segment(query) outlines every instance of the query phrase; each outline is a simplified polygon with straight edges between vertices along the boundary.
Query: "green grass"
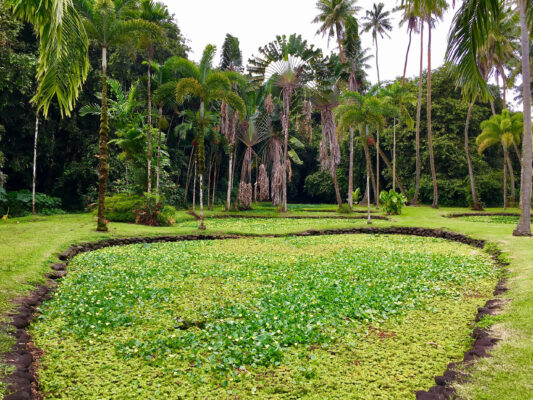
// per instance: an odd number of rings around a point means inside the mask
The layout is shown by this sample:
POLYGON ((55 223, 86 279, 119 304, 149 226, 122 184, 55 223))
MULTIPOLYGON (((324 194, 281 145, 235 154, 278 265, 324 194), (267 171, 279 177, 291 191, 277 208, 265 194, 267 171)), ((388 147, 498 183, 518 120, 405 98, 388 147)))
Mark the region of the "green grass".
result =
MULTIPOLYGON (((503 339, 492 352, 492 357, 477 362, 472 371, 473 376, 472 383, 459 387, 461 396, 466 399, 520 399, 533 398, 533 321, 533 238, 517 238, 512 236, 513 225, 466 221, 460 218, 443 218, 445 214, 470 212, 466 209, 450 208, 435 210, 428 207, 406 207, 402 216, 396 216, 390 221, 375 221, 381 226, 395 225, 445 228, 496 243, 507 253, 510 260, 508 285, 511 291, 501 297, 512 299, 493 328, 495 334, 503 339)), ((49 263, 55 261, 57 254, 71 244, 110 237, 141 236, 198 233, 192 217, 180 211, 178 225, 167 228, 148 227, 126 224, 111 223, 109 234, 98 233, 94 230, 95 222, 92 216, 86 214, 40 217, 35 220, 31 217, 0 222, 0 278, 0 312, 4 315, 11 307, 11 300, 24 294, 36 284, 43 281, 43 273, 48 270, 49 263)), ((443 319, 438 322, 424 324, 424 329, 417 329, 422 325, 412 327, 411 335, 431 335, 436 323, 445 324, 454 330, 453 319, 446 314, 436 314, 443 319)), ((313 220, 314 227, 327 228, 333 222, 348 226, 358 223, 350 220, 313 220)), ((341 369, 337 377, 339 381, 349 381, 358 370, 353 364, 349 370, 341 369)), ((388 357, 376 348, 363 346, 359 351, 383 357, 383 368, 388 366, 388 357)), ((0 351, 8 350, 12 339, 4 333, 0 333, 0 351)), ((219 223, 230 223, 225 220, 207 220, 208 233, 214 233, 219 223)), ((287 233, 300 231, 300 220, 291 220, 292 224, 285 228, 287 233)), ((276 210, 261 204, 263 214, 274 215, 276 210)), ((238 228, 241 234, 249 233, 254 227, 245 225, 238 228)), ((389 343, 372 340, 368 345, 388 347, 389 343)), ((331 361, 327 358, 316 358, 326 364, 331 361)), ((502 212, 502 209, 489 209, 488 212, 502 212)), ((398 379, 414 379, 413 376, 402 376, 398 379)), ((309 215, 324 215, 309 211, 309 215)), ((301 211, 292 211, 292 213, 306 213, 301 211)), ((473 314, 465 311, 471 319, 473 314)), ((514 213, 519 210, 507 210, 514 213)), ((354 387, 354 391, 363 389, 354 387)), ((332 211, 336 208, 330 205, 332 211)), ((281 373, 279 379, 284 379, 281 373)))
POLYGON ((415 391, 432 386, 432 379, 450 359, 460 359, 468 343, 471 315, 489 296, 499 273, 488 256, 467 246, 431 238, 365 235, 274 238, 187 242, 116 247, 79 255, 70 265, 71 271, 52 300, 45 304, 39 322, 32 327, 32 334, 37 346, 48 350, 41 360, 40 385, 47 398, 97 399, 111 395, 115 398, 127 398, 133 389, 129 367, 135 366, 136 398, 156 396, 178 399, 191 394, 209 398, 246 397, 268 398, 280 392, 307 398, 331 398, 331 388, 322 384, 335 385, 334 395, 347 397, 354 384, 367 388, 359 397, 363 399, 407 397, 415 391), (442 350, 428 357, 427 350, 421 351, 417 358, 404 356, 409 347, 427 348, 427 339, 413 336, 412 327, 430 321, 435 314, 443 312, 454 319, 454 331, 445 323, 432 331, 431 341, 442 350), (355 356, 354 352, 380 336, 389 343, 380 350, 392 365, 407 364, 397 371, 381 368, 380 361, 365 353, 355 356), (357 361, 364 364, 354 382, 339 383, 331 378, 357 361), (122 369, 123 383, 108 378, 105 371, 122 369), (414 377, 392 385, 390 373, 414 377), (327 368, 320 362, 307 362, 312 355, 328 359, 327 368), (153 393, 153 376, 157 376, 158 394, 153 393), (279 380, 280 372, 294 378, 288 381, 279 380), (79 365, 74 374, 69 365, 79 365), (409 314, 410 324, 401 323, 409 314))

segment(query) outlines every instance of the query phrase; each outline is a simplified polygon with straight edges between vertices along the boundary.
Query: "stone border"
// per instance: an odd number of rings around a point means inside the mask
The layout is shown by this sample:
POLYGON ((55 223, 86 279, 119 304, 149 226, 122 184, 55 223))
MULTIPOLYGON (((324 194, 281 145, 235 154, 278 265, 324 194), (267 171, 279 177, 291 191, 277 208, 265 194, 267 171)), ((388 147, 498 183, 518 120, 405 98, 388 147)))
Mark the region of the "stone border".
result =
MULTIPOLYGON (((9 325, 15 329, 14 335, 16 342, 11 351, 3 355, 6 363, 14 367, 16 371, 4 379, 8 391, 13 392, 3 398, 6 400, 25 400, 32 399, 39 400, 43 398, 39 390, 37 367, 42 350, 36 348, 26 329, 37 312, 37 307, 43 302, 51 298, 51 292, 57 288, 57 281, 66 275, 68 262, 78 254, 108 247, 144 243, 174 242, 200 240, 216 240, 267 237, 309 236, 351 234, 391 234, 441 238, 466 244, 483 250, 486 243, 484 240, 475 239, 459 233, 437 229, 414 227, 371 227, 367 226, 345 229, 311 230, 290 234, 256 235, 192 235, 116 238, 72 245, 57 257, 65 263, 55 263, 50 266, 52 271, 47 274, 48 279, 45 284, 39 286, 27 296, 15 302, 19 304, 14 313, 7 314, 12 320, 9 325)), ((463 361, 459 363, 449 363, 443 376, 434 377, 436 385, 427 390, 416 392, 416 399, 422 400, 456 399, 453 383, 465 381, 468 377, 455 371, 457 365, 470 365, 477 357, 489 357, 488 352, 499 339, 491 337, 488 329, 476 328, 471 336, 475 339, 472 349, 465 352, 463 361)), ((485 315, 494 313, 501 308, 501 303, 497 298, 486 301, 485 307, 479 307, 476 322, 485 315)), ((503 277, 494 290, 494 296, 501 294, 507 290, 503 277)), ((497 259, 501 252, 497 251, 491 254, 501 268, 504 264, 497 259)))

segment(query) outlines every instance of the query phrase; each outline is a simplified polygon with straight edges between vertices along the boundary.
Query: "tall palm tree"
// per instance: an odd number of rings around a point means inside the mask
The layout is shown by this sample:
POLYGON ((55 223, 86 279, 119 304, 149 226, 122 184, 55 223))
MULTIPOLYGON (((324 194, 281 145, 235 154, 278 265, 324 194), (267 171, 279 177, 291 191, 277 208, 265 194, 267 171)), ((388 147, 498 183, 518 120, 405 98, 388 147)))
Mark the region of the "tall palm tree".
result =
POLYGON ((378 84, 380 84, 379 62, 378 35, 382 40, 385 36, 390 38, 389 32, 392 30, 392 25, 390 17, 390 11, 385 11, 384 8, 385 7, 384 3, 375 4, 374 2, 372 10, 367 10, 364 18, 363 31, 366 32, 371 32, 373 41, 376 48, 376 64, 378 84))
POLYGON ((153 24, 139 19, 125 19, 125 15, 134 1, 122 1, 117 8, 112 0, 96 0, 92 2, 78 2, 79 11, 84 18, 84 26, 92 42, 101 49, 102 94, 99 139, 99 178, 97 231, 107 231, 107 223, 105 219, 105 197, 109 172, 108 155, 109 125, 107 83, 107 50, 118 45, 135 33, 153 30, 153 24))
MULTIPOLYGON (((231 110, 227 104, 223 102, 221 105, 221 124, 220 122, 221 131, 228 143, 229 156, 228 175, 228 184, 226 196, 226 210, 229 211, 231 204, 231 192, 233 184, 233 162, 237 123, 238 117, 235 110, 231 110)), ((242 72, 242 55, 238 38, 231 35, 227 34, 222 47, 220 68, 224 71, 231 71, 242 72)))
POLYGON ((207 45, 205 49, 201 60, 198 66, 186 59, 182 58, 175 63, 176 67, 181 70, 182 76, 187 76, 179 81, 176 87, 176 97, 178 104, 183 104, 186 98, 190 97, 199 101, 199 107, 198 112, 200 125, 198 129, 196 146, 197 150, 200 202, 200 222, 199 229, 205 229, 203 210, 203 175, 205 171, 204 136, 206 113, 205 107, 209 105, 213 101, 222 101, 228 104, 236 110, 243 119, 246 114, 245 103, 237 94, 232 91, 232 82, 242 81, 242 76, 236 72, 228 71, 217 71, 213 69, 213 59, 216 51, 216 47, 212 45, 207 45))
POLYGON ((147 192, 151 194, 152 188, 152 161, 153 155, 152 132, 152 91, 151 86, 152 60, 154 56, 154 42, 164 33, 164 27, 170 23, 172 18, 165 4, 151 0, 141 0, 139 5, 140 11, 139 18, 152 23, 154 29, 145 32, 141 37, 141 46, 146 48, 148 58, 146 63, 147 67, 147 158, 147 192))
POLYGON ((402 81, 402 85, 405 86, 405 81, 409 55, 412 41, 412 36, 413 32, 418 33, 420 24, 419 17, 416 9, 413 4, 407 4, 404 8, 402 17, 399 24, 401 28, 406 23, 409 37, 406 53, 403 72, 402 81))
POLYGON ((32 100, 37 105, 37 111, 41 110, 44 117, 48 114, 49 107, 53 99, 57 100, 62 115, 69 116, 78 97, 81 87, 85 80, 89 69, 88 48, 89 44, 86 31, 81 18, 74 5, 72 0, 44 0, 40 1, 28 0, 12 0, 13 16, 33 25, 39 37, 39 59, 37 73, 38 86, 36 94, 32 100))
POLYGON ((519 145, 523 129, 523 116, 520 112, 513 115, 507 110, 503 110, 501 115, 493 115, 489 120, 483 121, 481 125, 482 131, 480 135, 475 139, 478 146, 478 151, 480 154, 487 148, 494 145, 500 144, 503 148, 504 160, 503 194, 504 200, 504 209, 507 209, 507 167, 509 160, 508 149, 514 144, 519 145))
POLYGON ((280 88, 283 106, 283 114, 281 119, 284 137, 282 183, 282 211, 287 212, 287 183, 288 161, 288 144, 291 101, 296 90, 312 77, 312 71, 310 65, 321 56, 321 51, 314 49, 314 45, 308 46, 307 41, 303 40, 301 36, 293 34, 289 37, 278 35, 275 41, 259 49, 260 56, 249 60, 248 69, 252 75, 252 82, 271 83, 280 88))
POLYGON ((346 62, 344 53, 343 44, 345 29, 348 18, 353 18, 354 16, 360 8, 355 5, 356 0, 318 0, 316 6, 319 10, 319 14, 314 18, 313 23, 319 23, 320 27, 316 33, 324 36, 328 35, 328 40, 336 36, 336 38, 342 63, 346 62))

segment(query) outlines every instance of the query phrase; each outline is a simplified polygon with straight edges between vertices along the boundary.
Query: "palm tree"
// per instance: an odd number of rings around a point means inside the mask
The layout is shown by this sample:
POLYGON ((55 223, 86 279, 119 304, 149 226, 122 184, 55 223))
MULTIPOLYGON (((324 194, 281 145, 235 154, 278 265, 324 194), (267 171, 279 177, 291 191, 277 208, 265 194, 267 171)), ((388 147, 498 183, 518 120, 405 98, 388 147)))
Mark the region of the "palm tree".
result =
POLYGON ((181 72, 182 76, 187 76, 179 81, 176 87, 176 97, 178 104, 183 104, 187 97, 193 98, 199 101, 199 107, 198 111, 199 119, 199 126, 197 134, 197 144, 196 142, 199 181, 200 205, 200 222, 199 229, 205 229, 203 210, 203 175, 205 171, 204 137, 206 125, 206 112, 205 107, 209 105, 212 101, 222 101, 228 104, 236 110, 243 119, 246 114, 246 110, 243 100, 235 93, 231 90, 232 86, 232 82, 242 81, 242 76, 236 72, 226 71, 219 72, 213 69, 213 59, 216 51, 216 47, 212 45, 207 45, 205 49, 201 60, 198 66, 186 59, 182 58, 176 62, 176 66, 181 72))
MULTIPOLYGON (((228 105, 224 101, 221 105, 221 121, 220 125, 222 133, 227 140, 229 149, 228 184, 226 198, 226 210, 229 211, 231 204, 231 192, 233 184, 233 162, 236 133, 236 129, 238 117, 234 110, 230 110, 228 105)), ((231 71, 242 72, 242 54, 240 50, 238 38, 231 35, 227 34, 222 47, 221 62, 220 68, 224 71, 231 71)))
POLYGON ((384 3, 375 4, 374 2, 372 11, 367 10, 364 19, 366 21, 363 25, 363 32, 372 32, 372 39, 376 48, 376 64, 378 83, 380 85, 379 63, 378 52, 378 36, 383 39, 384 36, 391 38, 387 32, 392 31, 392 26, 390 18, 390 11, 384 11, 384 3))
POLYGON ((494 115, 488 120, 482 122, 481 126, 482 130, 481 134, 477 137, 476 142, 478 145, 478 151, 480 154, 487 148, 496 144, 501 144, 503 149, 504 157, 504 180, 503 184, 504 204, 504 209, 507 209, 507 167, 509 160, 508 149, 514 144, 519 145, 523 129, 523 116, 520 112, 513 115, 507 110, 503 110, 501 115, 494 115))
POLYGON ((84 18, 84 26, 91 40, 101 48, 102 86, 102 93, 99 138, 99 179, 98 202, 98 214, 97 231, 107 231, 107 223, 105 219, 105 197, 109 172, 108 154, 109 125, 107 83, 107 50, 118 45, 137 32, 153 31, 153 24, 139 19, 132 19, 128 20, 123 18, 133 2, 126 0, 116 7, 112 0, 96 0, 92 2, 78 2, 79 9, 84 18))
POLYGON ((32 101, 36 104, 38 113, 42 108, 43 117, 47 116, 50 104, 55 97, 57 101, 62 115, 69 115, 74 106, 89 69, 88 48, 88 41, 87 34, 82 21, 71 0, 43 0, 37 2, 33 0, 12 0, 13 15, 17 18, 33 24, 39 38, 39 59, 37 73, 38 86, 37 91, 32 101))
POLYGON ((355 5, 356 0, 318 0, 316 6, 319 10, 319 15, 313 19, 313 23, 317 23, 321 24, 317 32, 317 34, 327 35, 329 39, 336 37, 339 49, 339 53, 342 63, 346 63, 343 47, 343 42, 346 24, 348 18, 352 18, 360 8, 355 5))
POLYGON ((402 80, 402 85, 405 86, 406 70, 407 70, 408 60, 410 50, 412 41, 412 32, 419 33, 419 24, 420 24, 416 9, 413 4, 407 4, 404 8, 404 12, 402 18, 399 23, 400 27, 407 23, 407 29, 409 36, 404 65, 402 80))
POLYGON ((152 60, 154 56, 154 43, 156 39, 162 35, 165 26, 171 22, 172 18, 166 5, 160 2, 155 2, 152 0, 141 0, 140 5, 140 13, 139 18, 152 23, 154 29, 145 32, 141 37, 141 46, 146 48, 148 59, 146 63, 147 67, 147 157, 147 192, 151 194, 152 188, 152 160, 153 156, 152 143, 152 103, 151 78, 152 60))
POLYGON ((288 39, 285 35, 277 37, 275 41, 259 49, 261 56, 251 59, 248 69, 253 76, 252 81, 264 83, 271 83, 280 88, 283 105, 283 114, 281 119, 284 136, 282 182, 282 211, 287 212, 287 183, 288 161, 288 144, 291 100, 297 88, 301 87, 306 81, 311 79, 312 73, 310 66, 321 54, 321 50, 315 50, 313 45, 308 46, 306 41, 299 35, 292 34, 288 39))

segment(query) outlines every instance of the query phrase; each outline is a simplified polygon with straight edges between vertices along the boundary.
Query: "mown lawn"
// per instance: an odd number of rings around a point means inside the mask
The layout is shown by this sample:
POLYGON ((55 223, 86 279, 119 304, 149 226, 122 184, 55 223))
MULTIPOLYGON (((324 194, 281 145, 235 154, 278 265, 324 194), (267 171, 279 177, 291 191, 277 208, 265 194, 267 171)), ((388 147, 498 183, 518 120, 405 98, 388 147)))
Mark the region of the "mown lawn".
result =
MULTIPOLYGON (((443 214, 469 212, 465 209, 447 209, 433 210, 428 207, 406 208, 404 214, 389 221, 375 221, 380 225, 422 226, 448 229, 498 243, 509 255, 511 260, 509 286, 510 290, 504 297, 512 299, 497 324, 493 328, 498 336, 505 338, 492 353, 492 357, 476 363, 471 383, 459 388, 463 398, 484 399, 518 399, 533 398, 533 316, 533 238, 515 238, 511 236, 513 225, 505 223, 444 218, 443 214)), ((4 314, 10 307, 12 299, 25 293, 38 282, 42 282, 44 273, 57 254, 73 243, 100 239, 107 237, 198 233, 192 217, 180 212, 177 225, 169 228, 157 228, 113 223, 108 234, 95 233, 93 217, 85 214, 20 219, 0 222, 0 253, 2 260, 0 267, 0 311, 4 314)), ((231 232, 243 234, 284 232, 288 233, 306 230, 310 226, 317 229, 365 224, 365 220, 288 220, 285 226, 278 225, 279 221, 264 221, 264 226, 260 229, 253 225, 264 220, 255 220, 243 225, 242 220, 214 220, 208 219, 208 233, 231 232)), ((315 209, 329 208, 333 217, 335 206, 298 206, 292 214, 325 215, 315 209), (301 211, 309 207, 313 210, 301 211)), ((360 341, 361 346, 355 350, 367 355, 375 353, 377 358, 381 357, 381 367, 387 366, 387 358, 382 358, 385 353, 373 348, 367 351, 360 341)), ((337 362, 339 358, 331 354, 328 359, 316 356, 321 362, 320 366, 334 374, 330 362, 337 362)), ((395 355, 390 344, 391 340, 371 340, 368 345, 383 346, 395 355)), ((0 350, 6 350, 10 345, 10 338, 5 333, 0 336, 0 350)), ((408 324, 414 336, 424 334, 425 330, 419 328, 423 322, 419 320, 418 325, 408 324)), ((350 381, 359 365, 354 365, 349 375, 337 375, 338 380, 350 381)), ((452 326, 447 322, 451 317, 444 313, 438 313, 431 318, 443 317, 438 324, 452 326)), ((267 216, 273 214, 275 210, 262 205, 260 212, 267 216)), ((414 312, 405 314, 404 324, 416 317, 414 312)), ((138 358, 130 358, 128 362, 141 362, 138 358)), ((432 329, 435 325, 428 323, 422 326, 432 329)), ((471 320, 474 313, 464 313, 467 317, 471 320)), ((413 342, 408 333, 406 343, 413 342)), ((322 350, 313 348, 308 354, 322 350)), ((492 209, 486 211, 499 212, 503 210, 492 209)), ((299 372, 304 375, 310 375, 303 371, 299 372)), ((465 344, 457 342, 458 347, 465 344)), ((406 376, 407 381, 414 378, 406 376)), ((360 387, 353 390, 365 390, 360 387)))

